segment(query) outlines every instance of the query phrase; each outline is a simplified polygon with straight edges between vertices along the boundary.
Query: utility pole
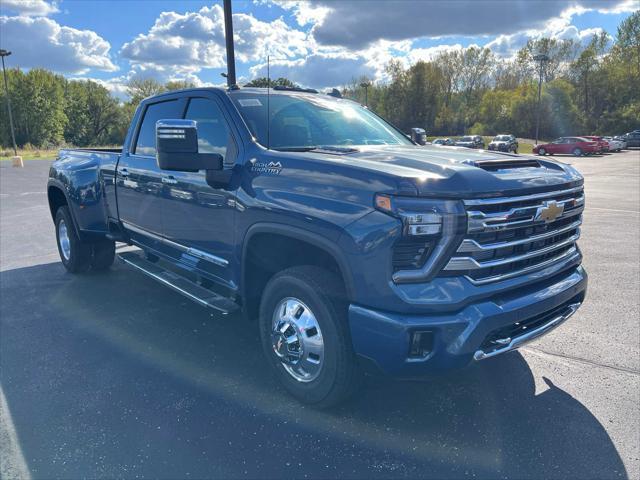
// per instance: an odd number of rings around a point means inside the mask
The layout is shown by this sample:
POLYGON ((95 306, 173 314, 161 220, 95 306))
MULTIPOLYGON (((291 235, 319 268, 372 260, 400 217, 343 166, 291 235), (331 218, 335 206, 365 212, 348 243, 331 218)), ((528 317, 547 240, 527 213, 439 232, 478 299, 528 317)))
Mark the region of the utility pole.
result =
POLYGON ((224 0, 225 37, 226 43, 227 65, 227 82, 229 89, 237 89, 235 63, 234 44, 232 16, 231 0, 224 0))
POLYGON ((539 63, 539 76, 538 95, 537 104, 536 125, 535 144, 538 145, 539 133, 540 118, 541 100, 541 89, 543 77, 543 70, 544 62, 548 61, 549 57, 543 53, 539 53, 532 58, 539 63))
POLYGON ((14 157, 12 158, 13 166, 19 167, 23 167, 22 157, 18 156, 17 151, 12 113, 11 105, 5 66, 5 57, 10 56, 12 52, 4 49, 0 49, 0 56, 2 60, 2 67, 4 80, 6 99, 8 113, 10 125, 11 135, 14 153, 14 157))

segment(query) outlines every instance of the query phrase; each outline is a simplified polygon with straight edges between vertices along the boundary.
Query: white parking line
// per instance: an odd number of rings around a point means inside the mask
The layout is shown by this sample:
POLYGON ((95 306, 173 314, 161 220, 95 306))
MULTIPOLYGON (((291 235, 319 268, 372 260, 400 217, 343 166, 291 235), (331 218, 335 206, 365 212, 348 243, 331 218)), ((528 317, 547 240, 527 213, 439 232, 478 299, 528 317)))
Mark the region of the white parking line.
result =
POLYGON ((609 211, 614 212, 629 213, 640 214, 640 211, 629 210, 619 209, 614 209, 595 207, 587 206, 587 211, 594 210, 609 211))
POLYGON ((0 478, 5 479, 11 479, 28 480, 32 478, 28 468, 18 440, 17 433, 15 429, 5 396, 0 384, 0 478))

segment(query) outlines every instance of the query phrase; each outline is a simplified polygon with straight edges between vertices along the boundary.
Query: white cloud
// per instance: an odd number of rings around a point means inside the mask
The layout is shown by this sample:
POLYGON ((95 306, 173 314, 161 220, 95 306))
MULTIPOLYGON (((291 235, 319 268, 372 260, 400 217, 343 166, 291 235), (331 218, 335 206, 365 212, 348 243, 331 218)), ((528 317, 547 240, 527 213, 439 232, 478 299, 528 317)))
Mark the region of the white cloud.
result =
POLYGON ((49 2, 42 0, 3 0, 0 4, 2 11, 6 9, 22 16, 47 16, 51 14, 59 12, 56 2, 49 2))
POLYGON ((536 40, 542 38, 551 38, 559 40, 572 40, 578 43, 579 45, 584 46, 591 40, 594 35, 599 35, 604 31, 601 27, 589 28, 580 30, 573 25, 567 24, 562 25, 558 21, 549 28, 541 30, 528 30, 509 35, 501 35, 486 44, 485 47, 490 48, 495 55, 504 58, 511 58, 522 48, 526 45, 529 40, 536 40))
MULTIPOLYGON (((316 53, 296 60, 283 60, 271 62, 270 69, 271 78, 285 77, 302 86, 314 88, 323 88, 340 87, 361 76, 375 77, 377 70, 368 64, 368 59, 359 55, 329 54, 320 54, 316 53)), ((263 77, 267 75, 267 65, 263 63, 253 66, 250 70, 253 77, 263 77)))
POLYGON ((563 12, 568 12, 569 16, 591 10, 612 12, 631 8, 630 0, 538 0, 476 1, 465 6, 455 1, 429 0, 398 0, 387 2, 372 0, 349 1, 319 0, 312 2, 274 0, 270 2, 292 11, 301 24, 314 23, 312 31, 316 41, 322 45, 339 45, 352 49, 359 50, 381 39, 393 41, 426 37, 508 35, 525 30, 541 29, 551 20, 563 17, 563 12))
MULTIPOLYGON (((162 13, 147 34, 141 34, 121 48, 121 55, 136 64, 145 65, 180 65, 196 72, 203 68, 223 68, 226 64, 226 54, 224 38, 224 22, 223 11, 219 4, 211 7, 204 7, 197 12, 189 12, 182 14, 171 12, 162 13)), ((251 15, 243 14, 234 14, 234 33, 237 61, 242 62, 264 61, 268 55, 278 58, 294 58, 307 54, 309 41, 305 33, 290 27, 281 18, 268 22, 260 21, 251 15)))
POLYGON ((609 7, 605 8, 598 9, 598 12, 606 14, 613 14, 630 13, 635 11, 639 9, 640 5, 637 0, 623 0, 622 2, 618 3, 613 2, 609 7))
POLYGON ((91 30, 82 30, 60 25, 53 20, 43 17, 3 17, 0 20, 4 47, 12 51, 12 65, 28 68, 40 67, 66 73, 85 73, 92 69, 107 71, 114 71, 118 69, 112 62, 109 55, 110 43, 91 30))
POLYGON ((446 52, 453 51, 461 51, 465 49, 461 44, 456 44, 450 45, 444 44, 432 47, 424 48, 416 48, 411 50, 408 54, 408 58, 411 64, 421 61, 429 62, 439 55, 446 52))
POLYGON ((304 26, 311 24, 318 24, 323 22, 325 18, 330 12, 330 8, 316 4, 307 0, 254 0, 254 3, 261 4, 276 5, 283 9, 292 11, 299 25, 304 26))

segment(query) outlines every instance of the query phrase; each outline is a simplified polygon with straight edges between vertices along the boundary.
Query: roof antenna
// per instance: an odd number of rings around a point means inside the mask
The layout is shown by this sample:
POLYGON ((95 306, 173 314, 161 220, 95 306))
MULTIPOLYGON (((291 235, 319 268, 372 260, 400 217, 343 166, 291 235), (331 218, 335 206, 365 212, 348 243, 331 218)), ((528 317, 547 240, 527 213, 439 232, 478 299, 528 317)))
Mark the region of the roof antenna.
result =
POLYGON ((227 73, 227 84, 230 89, 237 89, 235 64, 234 43, 232 16, 231 0, 224 0, 225 37, 226 43, 227 65, 228 72, 227 73))
POLYGON ((271 87, 270 70, 270 54, 267 57, 267 149, 270 149, 270 91, 271 87))

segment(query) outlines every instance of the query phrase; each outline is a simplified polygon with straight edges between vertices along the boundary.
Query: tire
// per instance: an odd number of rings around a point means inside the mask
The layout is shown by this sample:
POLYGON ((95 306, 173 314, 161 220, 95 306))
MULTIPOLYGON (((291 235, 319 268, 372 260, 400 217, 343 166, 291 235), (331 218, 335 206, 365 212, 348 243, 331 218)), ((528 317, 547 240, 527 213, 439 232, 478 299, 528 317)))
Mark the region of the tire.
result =
POLYGON ((583 155, 583 153, 582 149, 578 148, 575 148, 572 153, 573 153, 573 155, 578 157, 583 155))
POLYGON ((108 269, 113 264, 115 256, 115 242, 107 239, 102 239, 92 244, 91 269, 95 271, 103 271, 108 269))
POLYGON ((262 296, 259 316, 260 336, 265 354, 272 369, 286 390, 301 402, 320 408, 328 408, 344 401, 352 395, 360 383, 361 375, 352 346, 347 320, 347 302, 343 291, 338 287, 341 283, 337 276, 324 269, 313 266, 297 266, 278 273, 268 282, 262 296))
POLYGON ((546 149, 542 148, 541 147, 538 151, 538 155, 542 156, 546 155, 546 149))
POLYGON ((92 256, 92 251, 91 244, 84 242, 78 237, 73 220, 67 206, 61 206, 56 213, 55 220, 56 240, 61 260, 64 266, 69 272, 74 274, 86 272, 90 268, 92 256))

